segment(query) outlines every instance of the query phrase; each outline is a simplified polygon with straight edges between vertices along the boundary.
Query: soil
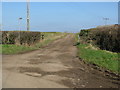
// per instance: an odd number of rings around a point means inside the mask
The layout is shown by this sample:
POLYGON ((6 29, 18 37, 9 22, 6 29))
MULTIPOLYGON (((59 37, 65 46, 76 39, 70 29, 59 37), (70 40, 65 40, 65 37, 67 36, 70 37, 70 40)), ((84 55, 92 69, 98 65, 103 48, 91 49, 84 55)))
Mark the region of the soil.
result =
POLYGON ((120 84, 120 83, 118 80, 110 78, 109 77, 105 75, 105 73, 91 67, 86 64, 80 59, 77 56, 77 49, 75 45, 74 47, 75 42, 74 37, 75 36, 70 34, 63 38, 57 40, 45 47, 38 50, 25 53, 21 54, 13 55, 3 55, 2 68, 2 79, 3 77, 2 83, 2 87, 5 88, 118 88, 118 87, 120 84))

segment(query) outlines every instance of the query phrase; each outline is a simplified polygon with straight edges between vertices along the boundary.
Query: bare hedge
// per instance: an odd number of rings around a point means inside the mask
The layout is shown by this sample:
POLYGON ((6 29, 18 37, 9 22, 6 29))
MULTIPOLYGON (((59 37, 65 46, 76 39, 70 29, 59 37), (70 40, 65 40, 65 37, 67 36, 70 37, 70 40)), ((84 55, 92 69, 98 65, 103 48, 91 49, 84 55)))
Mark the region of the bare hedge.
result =
POLYGON ((115 52, 120 52, 120 32, 119 25, 112 25, 114 26, 101 27, 90 29, 85 30, 81 30, 80 34, 79 34, 81 38, 81 41, 84 43, 90 43, 94 45, 97 45, 100 49, 107 50, 115 52))
POLYGON ((39 40, 40 42, 41 37, 41 33, 39 32, 34 32, 20 31, 1 31, 1 38, 2 36, 1 40, 2 42, 0 43, 5 44, 12 44, 25 45, 31 45, 37 43, 39 40))

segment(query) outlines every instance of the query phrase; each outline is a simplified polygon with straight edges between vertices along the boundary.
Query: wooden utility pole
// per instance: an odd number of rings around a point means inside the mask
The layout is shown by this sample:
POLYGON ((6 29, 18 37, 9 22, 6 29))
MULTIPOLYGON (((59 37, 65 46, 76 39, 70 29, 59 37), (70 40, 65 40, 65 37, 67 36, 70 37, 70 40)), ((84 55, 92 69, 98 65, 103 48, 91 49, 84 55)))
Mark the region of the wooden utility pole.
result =
POLYGON ((21 22, 22 18, 21 17, 17 20, 19 20, 19 46, 21 42, 20 38, 21 32, 21 22))
POLYGON ((30 29, 30 14, 29 16, 30 10, 30 0, 27 0, 27 31, 31 30, 30 29))

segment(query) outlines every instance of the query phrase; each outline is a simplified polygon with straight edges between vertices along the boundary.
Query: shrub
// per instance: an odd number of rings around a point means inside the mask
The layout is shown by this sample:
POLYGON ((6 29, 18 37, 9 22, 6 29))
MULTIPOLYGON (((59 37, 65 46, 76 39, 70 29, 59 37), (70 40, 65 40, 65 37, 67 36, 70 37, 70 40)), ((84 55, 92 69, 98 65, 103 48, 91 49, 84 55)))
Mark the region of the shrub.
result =
POLYGON ((84 42, 90 43, 94 45, 96 45, 101 49, 107 50, 115 52, 120 52, 120 36, 119 25, 115 25, 113 26, 101 27, 90 29, 84 30, 83 32, 83 29, 80 33, 81 41, 84 42))
POLYGON ((20 31, 2 31, 2 44, 14 44, 27 45, 31 45, 39 41, 40 41, 41 37, 41 33, 39 32, 34 32, 20 31))

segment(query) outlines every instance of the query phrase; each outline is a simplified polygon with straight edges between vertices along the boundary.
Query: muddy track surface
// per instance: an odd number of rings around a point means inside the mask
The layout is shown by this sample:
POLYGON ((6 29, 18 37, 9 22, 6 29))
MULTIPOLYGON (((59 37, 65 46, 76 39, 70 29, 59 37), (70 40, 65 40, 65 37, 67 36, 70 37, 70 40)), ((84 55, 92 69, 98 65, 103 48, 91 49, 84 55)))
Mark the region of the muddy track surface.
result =
POLYGON ((23 54, 13 55, 3 55, 3 80, 2 84, 3 88, 117 88, 119 83, 119 82, 113 79, 111 79, 106 76, 101 72, 90 67, 85 64, 75 56, 77 56, 77 49, 74 45, 75 40, 74 39, 74 35, 67 35, 67 36, 61 39, 59 39, 48 45, 48 46, 38 50, 23 54))

